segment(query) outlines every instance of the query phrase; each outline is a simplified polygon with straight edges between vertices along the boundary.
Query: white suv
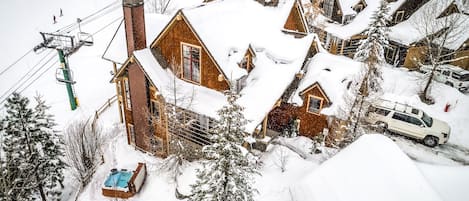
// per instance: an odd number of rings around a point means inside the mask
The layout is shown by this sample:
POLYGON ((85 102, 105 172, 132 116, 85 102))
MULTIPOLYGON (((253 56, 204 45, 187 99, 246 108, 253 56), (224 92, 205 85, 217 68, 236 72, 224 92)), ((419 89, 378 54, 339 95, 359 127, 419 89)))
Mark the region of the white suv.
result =
POLYGON ((394 102, 384 100, 380 100, 373 104, 369 108, 366 117, 367 122, 378 127, 381 131, 388 130, 412 138, 419 140, 423 140, 423 144, 433 147, 439 144, 443 144, 448 141, 450 134, 450 128, 447 123, 429 116, 426 113, 419 109, 414 108, 410 106, 394 102))
MULTIPOLYGON (((445 65, 440 67, 435 70, 435 74, 433 78, 437 81, 448 85, 456 88, 460 91, 464 93, 468 92, 469 90, 469 71, 460 68, 455 66, 449 65, 445 65)), ((431 66, 424 66, 419 69, 425 74, 431 72, 431 66)))

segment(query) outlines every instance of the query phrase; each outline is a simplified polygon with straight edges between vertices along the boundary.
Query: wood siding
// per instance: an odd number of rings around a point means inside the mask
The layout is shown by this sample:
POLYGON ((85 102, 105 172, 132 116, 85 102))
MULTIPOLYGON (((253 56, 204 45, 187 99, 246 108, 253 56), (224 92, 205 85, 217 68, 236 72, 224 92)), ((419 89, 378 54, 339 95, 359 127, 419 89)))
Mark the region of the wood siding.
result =
POLYGON ((173 20, 162 35, 157 39, 157 42, 153 48, 158 48, 165 59, 170 65, 175 65, 182 66, 181 53, 181 43, 185 43, 201 47, 200 69, 201 71, 201 81, 200 85, 210 88, 215 90, 222 91, 229 89, 229 86, 226 80, 218 81, 218 76, 223 73, 219 71, 214 62, 210 57, 207 51, 191 28, 182 15, 183 14, 178 14, 173 20))
POLYGON ((411 69, 414 69, 418 67, 418 61, 424 61, 425 57, 426 47, 424 46, 413 46, 415 47, 410 47, 407 51, 406 57, 404 62, 404 66, 411 69))
POLYGON ((295 3, 290 12, 286 22, 284 26, 284 28, 290 30, 305 33, 307 33, 306 25, 303 23, 302 14, 302 13, 299 8, 297 3, 295 3))
POLYGON ((302 97, 303 101, 303 105, 297 109, 297 117, 301 120, 300 127, 300 133, 305 136, 312 137, 323 131, 323 129, 328 127, 327 120, 327 116, 322 114, 315 114, 307 112, 308 103, 308 98, 310 95, 318 97, 323 98, 322 108, 321 109, 328 105, 327 97, 322 93, 319 87, 313 87, 303 93, 302 97))
POLYGON ((452 62, 452 65, 458 66, 464 69, 469 70, 469 49, 467 50, 457 51, 459 52, 455 53, 455 58, 466 57, 468 57, 467 58, 460 60, 452 62))
POLYGON ((393 14, 390 23, 391 26, 403 21, 407 20, 411 15, 423 5, 429 1, 430 0, 406 0, 393 14), (403 12, 403 14, 402 19, 400 19, 396 20, 396 16, 397 18, 399 14, 400 16, 399 12, 403 12))
POLYGON ((275 108, 269 113, 267 126, 268 128, 278 132, 281 132, 287 128, 292 120, 298 118, 300 121, 300 126, 299 131, 301 135, 308 137, 312 137, 323 131, 324 128, 328 128, 327 116, 322 114, 315 114, 307 112, 307 106, 308 96, 311 95, 323 98, 323 104, 322 108, 328 105, 327 97, 320 91, 319 87, 313 87, 306 91, 302 96, 303 102, 303 106, 295 106, 291 104, 286 103, 282 103, 277 107, 275 108))

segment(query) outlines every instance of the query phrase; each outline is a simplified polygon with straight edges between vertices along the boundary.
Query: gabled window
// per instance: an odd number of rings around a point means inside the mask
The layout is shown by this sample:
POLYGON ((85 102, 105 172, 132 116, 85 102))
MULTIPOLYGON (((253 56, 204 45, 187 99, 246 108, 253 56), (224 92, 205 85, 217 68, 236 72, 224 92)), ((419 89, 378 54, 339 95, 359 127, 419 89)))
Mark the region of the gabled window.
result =
POLYGON ((130 93, 130 89, 129 82, 127 78, 124 78, 124 84, 125 96, 126 108, 129 110, 131 110, 131 104, 130 93))
POLYGON ((200 63, 201 59, 200 56, 201 48, 197 46, 182 43, 181 45, 182 53, 182 63, 183 69, 182 67, 183 72, 182 75, 185 80, 188 80, 196 83, 200 83, 200 63))
POLYGON ((309 95, 308 97, 307 108, 307 112, 316 114, 320 114, 319 113, 322 108, 323 102, 323 98, 317 97, 318 96, 309 95))

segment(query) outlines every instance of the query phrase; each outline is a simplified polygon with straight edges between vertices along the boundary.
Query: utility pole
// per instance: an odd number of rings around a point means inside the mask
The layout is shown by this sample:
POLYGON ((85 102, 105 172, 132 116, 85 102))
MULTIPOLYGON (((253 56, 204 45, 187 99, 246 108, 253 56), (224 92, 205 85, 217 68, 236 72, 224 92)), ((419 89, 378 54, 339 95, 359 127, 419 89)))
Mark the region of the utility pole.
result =
POLYGON ((67 92, 69 99, 71 110, 75 110, 79 105, 73 86, 76 83, 73 79, 72 73, 68 63, 68 57, 79 49, 82 45, 89 46, 93 45, 93 39, 91 35, 80 31, 78 34, 77 41, 74 36, 52 33, 46 33, 40 32, 44 41, 37 46, 33 48, 35 52, 43 48, 56 49, 58 53, 60 64, 60 68, 56 70, 61 70, 63 77, 59 77, 56 72, 56 80, 66 85, 67 92))

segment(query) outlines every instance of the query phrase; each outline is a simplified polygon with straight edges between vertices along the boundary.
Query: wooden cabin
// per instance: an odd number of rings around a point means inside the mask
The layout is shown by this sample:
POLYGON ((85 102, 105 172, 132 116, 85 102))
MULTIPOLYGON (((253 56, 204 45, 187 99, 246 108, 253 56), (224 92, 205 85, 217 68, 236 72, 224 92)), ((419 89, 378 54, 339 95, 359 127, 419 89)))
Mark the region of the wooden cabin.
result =
POLYGON ((324 0, 320 5, 323 10, 325 16, 336 22, 340 23, 341 24, 347 24, 359 13, 367 6, 367 4, 365 0, 324 0))
MULTIPOLYGON (((352 58, 356 51, 359 45, 359 41, 365 38, 364 32, 368 27, 368 25, 371 21, 371 17, 378 8, 379 6, 379 1, 371 1, 367 4, 365 0, 357 1, 348 1, 344 2, 336 0, 337 1, 326 1, 324 2, 324 6, 334 2, 334 5, 337 4, 353 5, 350 10, 351 13, 356 13, 347 17, 341 16, 342 21, 338 21, 340 25, 335 22, 331 23, 320 24, 321 26, 313 27, 313 31, 317 33, 324 47, 333 54, 344 55, 352 58), (366 22, 354 20, 356 16, 361 15, 360 20, 366 20, 366 22), (355 8, 362 8, 360 9, 353 9, 355 8)), ((404 10, 407 0, 388 0, 390 9, 390 13, 396 13, 399 9, 404 10)), ((328 14, 327 10, 328 8, 323 6, 325 16, 334 19, 339 17, 328 14)))
POLYGON ((458 20, 458 25, 448 33, 450 38, 443 45, 442 55, 448 55, 444 60, 449 60, 451 64, 467 69, 468 59, 457 60, 457 58, 463 57, 467 54, 467 43, 469 35, 464 27, 469 27, 469 16, 461 12, 457 4, 451 0, 445 0, 439 1, 433 0, 426 3, 404 22, 395 25, 390 27, 389 38, 390 45, 385 49, 386 61, 397 66, 404 66, 411 69, 417 69, 420 64, 429 64, 428 52, 429 50, 425 41, 428 38, 439 38, 450 29, 444 25, 446 20, 458 20), (432 24, 428 31, 423 31, 424 27, 418 27, 422 20, 430 20, 432 24))
POLYGON ((216 110, 227 104, 223 92, 234 85, 242 95, 240 102, 244 103, 246 118, 251 121, 246 127, 246 132, 255 134, 260 138, 265 137, 266 129, 267 115, 283 92, 294 79, 296 73, 302 69, 307 57, 312 56, 313 36, 308 36, 308 30, 301 5, 297 0, 290 0, 278 5, 266 5, 256 0, 244 0, 239 4, 249 7, 234 9, 234 0, 211 1, 197 7, 178 10, 159 33, 155 35, 148 48, 144 40, 145 32, 143 10, 143 1, 124 0, 125 33, 128 50, 128 58, 115 74, 113 81, 117 84, 127 130, 128 143, 143 151, 163 157, 179 149, 173 142, 178 140, 194 150, 188 158, 197 158, 200 147, 210 143, 210 130, 217 121, 216 110), (257 85, 268 86, 280 86, 263 96, 261 92, 267 91, 257 85), (285 44, 290 44, 289 49, 285 49, 285 44), (274 40, 263 40, 266 36, 274 40), (280 79, 274 77, 280 75, 285 76, 280 79), (223 10, 224 16, 217 15, 223 10), (279 7, 269 10, 269 6, 279 7), (222 28, 219 20, 224 22, 222 28), (258 101, 243 101, 245 99, 258 101), (132 11, 129 15, 126 10, 132 11))

